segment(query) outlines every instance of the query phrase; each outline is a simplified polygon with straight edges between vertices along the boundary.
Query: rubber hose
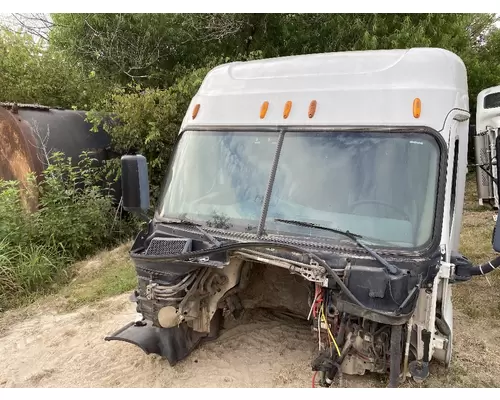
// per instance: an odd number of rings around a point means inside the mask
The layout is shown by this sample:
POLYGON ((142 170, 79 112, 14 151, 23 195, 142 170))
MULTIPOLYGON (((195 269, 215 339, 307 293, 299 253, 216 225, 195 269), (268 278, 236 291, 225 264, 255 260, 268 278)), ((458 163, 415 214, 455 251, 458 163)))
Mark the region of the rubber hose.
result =
POLYGON ((480 265, 472 267, 470 270, 470 274, 473 276, 479 275, 483 275, 491 272, 500 266, 500 255, 499 257, 480 265))
POLYGON ((455 279, 458 281, 467 280, 473 276, 484 275, 491 272, 500 266, 500 256, 492 260, 480 265, 474 266, 468 259, 468 258, 459 253, 457 253, 452 255, 450 262, 455 265, 455 279))
POLYGON ((343 313, 341 320, 341 322, 339 328, 339 329, 336 340, 338 345, 339 346, 343 346, 345 341, 345 334, 346 322, 347 318, 346 318, 343 313))

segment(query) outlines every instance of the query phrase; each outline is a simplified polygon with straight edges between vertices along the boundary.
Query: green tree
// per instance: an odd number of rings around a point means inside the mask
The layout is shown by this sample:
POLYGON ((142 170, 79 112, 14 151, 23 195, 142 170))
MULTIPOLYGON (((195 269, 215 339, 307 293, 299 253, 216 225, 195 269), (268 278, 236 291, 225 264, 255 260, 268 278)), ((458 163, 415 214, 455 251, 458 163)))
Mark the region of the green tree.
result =
POLYGON ((235 56, 234 43, 246 22, 245 18, 238 14, 53 14, 52 18, 55 24, 50 34, 50 44, 68 53, 87 67, 123 86, 131 81, 140 82, 145 86, 166 88, 172 84, 185 67, 192 69, 204 66, 206 59, 215 56, 230 54, 235 56))
POLYGON ((476 94, 485 87, 500 83, 500 36, 494 25, 496 19, 493 14, 53 14, 54 26, 50 34, 50 45, 65 54, 85 69, 87 74, 91 72, 113 84, 113 90, 93 103, 92 121, 97 122, 105 115, 113 115, 112 123, 107 123, 106 128, 111 134, 116 145, 123 151, 137 151, 146 155, 151 162, 151 175, 157 184, 163 175, 181 122, 190 100, 208 70, 219 63, 238 60, 339 51, 420 47, 440 47, 453 51, 463 59, 468 70, 471 112, 474 117, 476 94))
POLYGON ((49 106, 68 108, 75 107, 84 108, 89 107, 99 93, 103 93, 104 84, 91 77, 79 63, 70 62, 64 53, 42 41, 35 42, 32 36, 27 34, 14 33, 4 29, 0 29, 0 101, 24 103, 37 103, 49 106))

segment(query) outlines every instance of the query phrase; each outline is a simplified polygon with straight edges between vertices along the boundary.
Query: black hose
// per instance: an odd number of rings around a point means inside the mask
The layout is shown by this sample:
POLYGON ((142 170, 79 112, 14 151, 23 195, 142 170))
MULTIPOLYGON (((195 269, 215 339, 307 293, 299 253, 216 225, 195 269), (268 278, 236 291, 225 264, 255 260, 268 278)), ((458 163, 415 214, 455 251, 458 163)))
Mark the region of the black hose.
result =
POLYGON ((500 266, 500 255, 499 257, 480 265, 472 267, 470 270, 470 274, 473 276, 482 275, 484 275, 491 272, 500 266))
POLYGON ((399 383, 399 378, 401 366, 402 351, 401 350, 401 339, 402 325, 394 325, 391 330, 390 349, 390 370, 389 387, 394 388, 398 387, 399 383))
MULTIPOLYGON (((337 364, 340 365, 341 365, 347 355, 351 349, 353 344, 352 345, 352 341, 351 341, 342 352, 340 356, 336 361, 337 364)), ((339 370, 340 372, 340 367, 339 370)))
POLYGON ((326 371, 325 376, 327 379, 328 386, 332 384, 335 376, 339 376, 339 380, 342 379, 342 373, 341 366, 345 358, 351 349, 353 344, 351 340, 348 344, 343 350, 340 356, 335 360, 333 357, 331 364, 329 364, 330 368, 326 371))
POLYGON ((347 320, 347 316, 344 315, 346 314, 343 314, 341 320, 341 321, 337 335, 336 341, 337 341, 338 346, 343 346, 345 341, 345 332, 347 320))

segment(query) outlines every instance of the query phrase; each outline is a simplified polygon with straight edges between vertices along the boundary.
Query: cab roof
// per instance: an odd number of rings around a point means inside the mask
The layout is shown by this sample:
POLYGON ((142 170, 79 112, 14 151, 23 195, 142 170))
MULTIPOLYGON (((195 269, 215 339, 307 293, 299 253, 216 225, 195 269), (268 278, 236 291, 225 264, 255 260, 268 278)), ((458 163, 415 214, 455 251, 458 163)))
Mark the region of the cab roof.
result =
POLYGON ((468 115, 469 105, 466 69, 461 59, 451 51, 435 48, 414 48, 402 50, 381 50, 344 52, 302 55, 226 64, 216 67, 208 73, 190 105, 183 125, 214 125, 218 126, 235 125, 279 125, 386 126, 403 125, 428 126, 438 131, 442 129, 447 115, 453 109, 461 109, 468 115), (421 100, 421 115, 416 119, 413 114, 413 104, 415 97, 421 100), (316 111, 312 118, 307 114, 312 100, 316 100, 316 111), (267 100, 268 108, 265 118, 260 118, 261 105, 267 100), (283 114, 286 101, 292 102, 289 116, 285 119, 283 114), (198 103, 200 108, 193 120, 193 112, 198 103))

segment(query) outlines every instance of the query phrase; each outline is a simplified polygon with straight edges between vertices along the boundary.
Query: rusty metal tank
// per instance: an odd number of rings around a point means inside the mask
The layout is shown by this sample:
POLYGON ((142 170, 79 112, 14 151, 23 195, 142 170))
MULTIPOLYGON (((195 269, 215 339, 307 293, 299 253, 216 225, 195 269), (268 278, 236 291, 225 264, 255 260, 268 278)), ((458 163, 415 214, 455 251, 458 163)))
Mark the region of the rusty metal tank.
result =
MULTIPOLYGON (((67 157, 71 157, 74 165, 78 164, 79 156, 83 151, 92 151, 93 157, 101 162, 120 156, 111 149, 111 140, 108 134, 101 129, 96 132, 91 131, 91 124, 85 121, 85 112, 61 109, 55 109, 38 105, 27 105, 7 103, 0 103, 0 179, 7 180, 16 180, 26 187, 27 183, 26 177, 29 172, 35 173, 39 181, 42 179, 42 173, 46 166, 46 152, 62 151, 67 157)), ((121 197, 121 186, 119 181, 113 183, 114 199, 118 202, 121 197)), ((35 205, 31 202, 30 209, 35 205)), ((36 203, 36 198, 32 200, 36 203)))

